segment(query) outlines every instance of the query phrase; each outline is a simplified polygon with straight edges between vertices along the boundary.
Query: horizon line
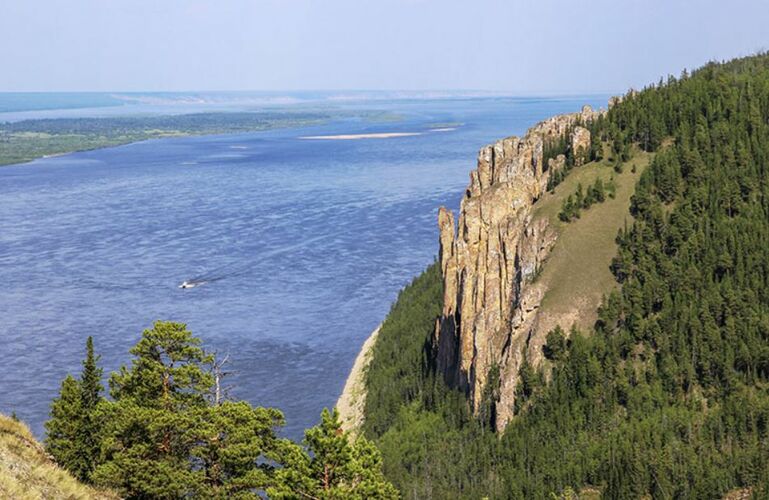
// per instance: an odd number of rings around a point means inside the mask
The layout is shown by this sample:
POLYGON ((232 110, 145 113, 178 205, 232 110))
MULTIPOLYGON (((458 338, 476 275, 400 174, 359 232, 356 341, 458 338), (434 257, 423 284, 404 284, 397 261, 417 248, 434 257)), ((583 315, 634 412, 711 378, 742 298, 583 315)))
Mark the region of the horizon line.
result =
POLYGON ((309 93, 392 93, 415 94, 437 93, 456 94, 483 94, 516 97, 520 96, 535 97, 596 95, 617 94, 618 90, 583 91, 523 91, 501 90, 467 89, 368 89, 362 88, 316 89, 308 88, 283 90, 267 89, 192 89, 170 90, 0 90, 0 94, 171 94, 194 93, 261 93, 282 94, 309 93))

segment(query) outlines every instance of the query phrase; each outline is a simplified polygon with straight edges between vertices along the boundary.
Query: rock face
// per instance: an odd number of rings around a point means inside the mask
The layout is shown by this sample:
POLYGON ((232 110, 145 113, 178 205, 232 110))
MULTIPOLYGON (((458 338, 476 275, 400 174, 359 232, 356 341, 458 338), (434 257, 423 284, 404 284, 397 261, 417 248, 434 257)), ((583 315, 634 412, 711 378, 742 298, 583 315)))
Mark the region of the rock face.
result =
POLYGON ((470 183, 461 204, 457 230, 453 214, 442 206, 439 211, 440 245, 440 261, 444 282, 444 298, 442 314, 437 321, 433 344, 436 367, 450 384, 465 391, 474 410, 478 411, 489 373, 496 366, 500 375, 499 399, 496 403, 496 428, 502 430, 512 416, 516 382, 529 335, 538 320, 536 313, 544 293, 532 280, 555 242, 555 233, 549 229, 546 220, 532 222, 532 205, 545 191, 550 172, 564 165, 564 155, 549 160, 547 168, 543 164, 543 147, 547 141, 555 141, 571 131, 569 144, 575 159, 584 158, 590 147, 590 131, 574 123, 587 123, 598 115, 586 106, 581 113, 556 116, 536 125, 522 138, 510 137, 480 149, 476 169, 470 173, 470 183))
POLYGON ((570 142, 570 146, 574 154, 574 160, 575 166, 580 166, 586 162, 590 150, 591 140, 591 136, 589 130, 580 126, 576 126, 571 133, 570 142))

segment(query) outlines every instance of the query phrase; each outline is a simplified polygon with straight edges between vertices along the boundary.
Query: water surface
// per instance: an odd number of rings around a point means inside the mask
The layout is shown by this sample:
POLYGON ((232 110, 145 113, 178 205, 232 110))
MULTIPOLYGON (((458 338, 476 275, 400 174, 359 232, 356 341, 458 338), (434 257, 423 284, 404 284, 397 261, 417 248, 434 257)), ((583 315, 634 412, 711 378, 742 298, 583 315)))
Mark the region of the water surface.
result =
POLYGON ((40 437, 50 404, 65 374, 79 372, 86 337, 92 335, 104 369, 108 372, 129 361, 128 349, 139 339, 142 330, 158 319, 185 322, 209 349, 230 354, 232 395, 255 404, 280 407, 287 417, 286 434, 295 438, 316 421, 322 408, 334 404, 361 343, 385 316, 399 289, 431 262, 437 252, 437 207, 443 204, 455 209, 481 146, 503 136, 521 133, 535 122, 556 113, 577 110, 585 103, 603 105, 606 96, 556 99, 459 99, 378 102, 375 106, 406 116, 404 121, 382 124, 348 120, 319 126, 236 135, 159 140, 41 160, 30 164, 0 168, 0 367, 0 413, 16 412, 40 437), (302 140, 304 136, 418 132, 420 135, 358 140, 302 140), (204 276, 210 283, 188 290, 176 288, 183 280, 204 276), (431 131, 430 126, 462 123, 453 130, 431 131))

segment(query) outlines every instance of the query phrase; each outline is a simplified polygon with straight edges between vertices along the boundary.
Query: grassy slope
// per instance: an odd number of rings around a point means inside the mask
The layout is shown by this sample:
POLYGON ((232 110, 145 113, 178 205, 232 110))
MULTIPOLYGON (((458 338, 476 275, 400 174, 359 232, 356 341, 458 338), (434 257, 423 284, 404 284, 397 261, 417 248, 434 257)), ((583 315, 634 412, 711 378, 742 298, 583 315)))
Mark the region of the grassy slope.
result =
POLYGON ((37 442, 25 424, 0 414, 0 498, 11 498, 20 500, 35 499, 112 499, 120 498, 111 493, 95 490, 79 482, 66 471, 58 467, 45 452, 43 446, 37 442))
POLYGON ((574 169, 556 189, 554 193, 548 193, 539 200, 534 214, 534 218, 548 218, 552 228, 560 235, 538 278, 539 283, 547 290, 541 305, 539 333, 545 334, 559 323, 566 330, 573 324, 585 329, 593 325, 602 296, 617 285, 608 267, 617 251, 615 240, 618 231, 626 222, 630 224, 632 220, 628 212, 631 197, 641 173, 649 163, 652 154, 637 151, 633 158, 623 165, 623 172, 617 175, 608 162, 593 162, 574 169), (584 190, 599 177, 606 182, 613 175, 617 186, 616 197, 583 210, 579 219, 568 223, 561 222, 558 217, 564 199, 575 192, 580 182, 584 190), (637 172, 631 172, 634 164, 637 172))

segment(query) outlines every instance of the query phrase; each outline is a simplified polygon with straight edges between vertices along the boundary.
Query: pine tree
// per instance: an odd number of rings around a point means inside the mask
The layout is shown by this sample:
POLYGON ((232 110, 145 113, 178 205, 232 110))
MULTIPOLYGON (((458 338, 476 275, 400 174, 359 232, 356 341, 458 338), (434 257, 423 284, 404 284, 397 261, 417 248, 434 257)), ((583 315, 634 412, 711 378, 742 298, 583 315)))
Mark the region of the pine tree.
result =
POLYGON ((80 394, 81 414, 78 435, 79 450, 81 461, 80 468, 77 474, 82 480, 88 480, 98 459, 99 453, 99 440, 97 430, 98 425, 95 417, 97 408, 102 399, 101 394, 103 389, 101 381, 102 375, 102 369, 97 366, 99 357, 94 355, 93 338, 89 336, 86 343, 86 357, 83 363, 83 369, 80 381, 80 394))
POLYGON ((80 430, 81 412, 81 390, 79 382, 68 374, 62 383, 59 396, 52 401, 50 413, 50 418, 45 424, 46 432, 45 445, 47 451, 59 465, 73 473, 80 470, 81 464, 78 444, 81 434, 80 430))
POLYGON ((100 416, 105 425, 104 460, 94 471, 94 480, 97 484, 113 488, 130 497, 179 497, 193 495, 203 487, 205 472, 191 468, 192 451, 205 429, 206 396, 213 384, 213 378, 205 369, 213 358, 200 347, 200 340, 192 336, 184 324, 157 321, 151 329, 144 331, 141 340, 130 351, 134 356, 130 369, 124 366, 110 377, 111 394, 114 401, 102 406, 100 416))
POLYGON ((572 195, 570 195, 563 201, 561 209, 558 216, 561 221, 566 222, 570 222, 572 218, 573 208, 574 204, 572 195))
POLYGON ((101 377, 102 371, 97 365, 98 358, 94 354, 92 337, 88 337, 86 344, 86 357, 83 362, 83 370, 79 381, 68 375, 63 382, 59 397, 52 403, 51 418, 46 424, 47 433, 46 448, 58 463, 82 481, 88 481, 99 454, 98 426, 95 419, 96 409, 101 399, 101 377))
POLYGON ((215 402, 210 396, 214 385, 213 356, 200 347, 200 340, 192 335, 182 323, 156 322, 152 329, 145 330, 140 341, 131 351, 134 356, 130 369, 124 366, 109 379, 113 401, 100 405, 99 418, 104 424, 102 447, 103 459, 93 473, 94 482, 134 498, 258 498, 255 492, 269 486, 272 475, 273 464, 282 462, 282 452, 289 444, 275 435, 275 427, 283 424, 283 415, 275 409, 255 408, 244 402, 215 402))
POLYGON ((89 336, 86 342, 86 357, 83 362, 83 369, 80 382, 81 390, 81 396, 83 407, 91 410, 95 408, 101 399, 101 393, 103 389, 101 381, 103 370, 97 366, 100 356, 96 356, 94 352, 93 339, 89 336))
POLYGON ((595 129, 591 132, 590 161, 601 161, 603 158, 603 144, 601 140, 597 129, 595 129))
POLYGON ((594 197, 597 202, 601 203, 605 201, 605 187, 601 178, 597 178, 594 185, 594 197))
POLYGON ((576 209, 574 216, 578 217, 578 210, 583 207, 585 199, 584 198, 583 187, 581 183, 578 183, 576 192, 575 193, 574 205, 576 209))
POLYGON ((557 326, 546 335, 546 345, 542 348, 546 358, 553 360, 559 360, 565 355, 567 348, 567 342, 565 334, 560 326, 557 326))
POLYGON ((321 415, 321 421, 319 425, 305 431, 306 450, 296 446, 291 450, 283 468, 276 472, 276 485, 267 490, 269 497, 274 500, 302 498, 329 499, 387 499, 398 498, 397 490, 385 479, 381 469, 382 465, 381 456, 373 443, 362 437, 351 443, 349 434, 342 430, 336 409, 331 413, 325 408, 321 415))

